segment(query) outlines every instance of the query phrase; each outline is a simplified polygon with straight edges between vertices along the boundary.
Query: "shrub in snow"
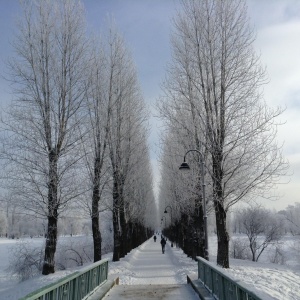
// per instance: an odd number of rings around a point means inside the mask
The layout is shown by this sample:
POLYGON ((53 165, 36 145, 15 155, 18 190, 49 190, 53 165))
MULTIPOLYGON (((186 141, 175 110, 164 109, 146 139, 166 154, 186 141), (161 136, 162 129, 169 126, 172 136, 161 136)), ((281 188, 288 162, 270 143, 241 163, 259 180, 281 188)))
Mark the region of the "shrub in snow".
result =
POLYGON ((230 257, 237 259, 241 259, 246 260, 250 259, 251 255, 249 250, 249 246, 246 240, 238 238, 236 238, 231 240, 230 249, 230 257))
POLYGON ((292 255, 295 259, 296 261, 300 263, 300 239, 296 239, 291 243, 289 245, 289 250, 292 254, 292 255))
MULTIPOLYGON (((44 256, 44 245, 37 247, 31 245, 30 241, 19 240, 11 249, 10 254, 8 271, 13 275, 17 275, 21 281, 23 281, 41 273, 44 256)), ((93 262, 93 241, 91 236, 75 236, 71 237, 60 238, 58 242, 55 260, 56 264, 55 265, 56 270, 63 270, 74 267, 81 266, 89 262, 93 262)), ((103 241, 102 255, 112 251, 113 247, 109 240, 104 242, 103 241)))
POLYGON ((56 268, 62 270, 78 266, 82 266, 84 264, 88 262, 93 262, 93 242, 91 236, 72 237, 66 238, 59 240, 57 249, 56 254, 56 268))
POLYGON ((113 252, 113 243, 105 243, 102 247, 102 255, 112 252, 113 252))
MULTIPOLYGON (((93 262, 93 241, 91 236, 75 236, 71 237, 66 237, 58 241, 56 256, 56 268, 60 270, 64 270, 70 268, 84 265, 84 264, 89 262, 93 262)), ((109 239, 102 242, 102 255, 113 251, 113 246, 112 241, 111 243, 109 239)))
POLYGON ((276 245, 274 251, 270 253, 269 254, 269 259, 271 263, 274 263, 284 265, 286 261, 286 257, 283 250, 281 245, 276 245))
POLYGON ((26 280, 36 275, 41 273, 44 253, 43 252, 43 247, 37 248, 31 246, 29 242, 20 240, 11 248, 8 271, 13 275, 17 275, 21 282, 22 281, 26 280))

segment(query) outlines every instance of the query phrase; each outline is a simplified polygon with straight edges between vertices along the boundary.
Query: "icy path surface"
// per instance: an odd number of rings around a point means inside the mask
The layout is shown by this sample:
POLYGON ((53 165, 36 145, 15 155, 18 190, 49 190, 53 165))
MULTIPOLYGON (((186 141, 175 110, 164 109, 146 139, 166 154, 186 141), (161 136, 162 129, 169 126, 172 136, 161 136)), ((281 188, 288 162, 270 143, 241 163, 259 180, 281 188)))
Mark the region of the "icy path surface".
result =
POLYGON ((183 257, 181 249, 171 248, 171 247, 168 241, 166 247, 165 254, 162 254, 160 242, 160 238, 155 242, 151 239, 149 239, 139 247, 133 250, 124 258, 119 262, 110 263, 109 270, 109 275, 117 277, 118 275, 120 279, 120 285, 134 285, 157 284, 185 284, 187 281, 186 275, 197 275, 197 263, 191 259, 183 257))
POLYGON ((115 277, 119 276, 120 281, 120 285, 115 287, 108 293, 104 299, 116 300, 119 299, 170 299, 174 300, 181 299, 199 299, 191 287, 192 286, 186 284, 187 280, 186 275, 196 275, 197 263, 187 258, 185 260, 182 256, 182 250, 170 247, 170 243, 167 243, 164 255, 162 252, 159 239, 155 242, 150 239, 137 248, 133 250, 124 258, 120 262, 110 263, 109 270, 109 276, 115 277))
POLYGON ((168 285, 124 285, 114 286, 102 300, 122 300, 126 299, 135 300, 193 300, 199 300, 199 297, 195 293, 191 286, 186 284, 176 285, 178 284, 168 285))

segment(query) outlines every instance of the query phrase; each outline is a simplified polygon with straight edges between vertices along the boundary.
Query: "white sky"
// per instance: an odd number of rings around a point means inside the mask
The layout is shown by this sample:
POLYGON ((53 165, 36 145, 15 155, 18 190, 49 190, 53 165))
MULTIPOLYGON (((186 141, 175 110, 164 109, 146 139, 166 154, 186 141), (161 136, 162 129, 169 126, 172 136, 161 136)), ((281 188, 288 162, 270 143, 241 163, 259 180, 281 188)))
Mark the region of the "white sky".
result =
MULTIPOLYGON (((288 184, 278 186, 278 193, 283 195, 281 199, 276 202, 266 202, 265 206, 283 209, 288 205, 300 201, 298 190, 300 186, 300 131, 300 79, 300 0, 248 0, 250 20, 257 30, 257 38, 254 45, 255 49, 261 54, 261 63, 267 67, 269 82, 265 89, 265 99, 270 105, 286 107, 281 119, 286 122, 279 130, 279 142, 284 143, 284 153, 290 162, 292 174, 288 184)), ((98 32, 104 24, 106 16, 113 16, 119 29, 124 35, 128 46, 131 50, 136 64, 142 88, 146 102, 151 105, 151 110, 155 112, 155 102, 161 92, 160 85, 164 77, 165 66, 170 59, 169 35, 171 28, 170 18, 174 15, 179 0, 83 0, 86 10, 89 29, 98 32)), ((5 71, 5 61, 13 53, 9 42, 12 38, 16 15, 19 13, 19 0, 0 0, 0 74, 3 75, 5 71)), ((158 134, 161 124, 154 116, 150 121, 152 128, 149 140, 153 165, 155 169, 154 173, 156 180, 158 177, 157 169, 158 143, 158 134)), ((8 102, 11 98, 9 94, 9 85, 4 79, 0 77, 0 103, 8 102)))

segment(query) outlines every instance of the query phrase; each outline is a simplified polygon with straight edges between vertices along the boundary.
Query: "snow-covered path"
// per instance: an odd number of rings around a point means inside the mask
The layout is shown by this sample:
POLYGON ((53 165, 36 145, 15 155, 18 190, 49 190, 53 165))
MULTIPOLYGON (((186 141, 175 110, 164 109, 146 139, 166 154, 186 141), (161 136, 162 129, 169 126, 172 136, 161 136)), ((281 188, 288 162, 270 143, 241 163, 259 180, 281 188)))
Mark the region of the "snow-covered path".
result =
POLYGON ((191 272, 191 264, 195 266, 192 269, 196 270, 197 263, 188 259, 184 262, 180 260, 182 251, 175 248, 171 248, 167 242, 165 254, 162 254, 161 248, 159 240, 155 242, 151 239, 132 251, 123 259, 119 262, 111 263, 110 266, 109 276, 115 277, 119 275, 120 281, 120 286, 114 287, 107 295, 104 299, 109 299, 113 300, 118 299, 199 299, 191 287, 186 284, 187 276, 196 272, 191 272))

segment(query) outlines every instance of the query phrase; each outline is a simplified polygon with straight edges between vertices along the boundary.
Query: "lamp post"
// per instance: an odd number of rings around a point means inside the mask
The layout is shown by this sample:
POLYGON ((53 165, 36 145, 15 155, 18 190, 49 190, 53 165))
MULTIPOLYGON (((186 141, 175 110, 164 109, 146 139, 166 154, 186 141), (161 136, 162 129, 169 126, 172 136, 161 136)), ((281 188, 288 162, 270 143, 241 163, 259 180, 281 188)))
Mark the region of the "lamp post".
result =
MULTIPOLYGON (((170 208, 170 222, 171 224, 170 228, 172 225, 172 207, 168 205, 165 209, 164 212, 166 215, 168 213, 167 208, 170 208)), ((173 247, 173 237, 171 234, 171 247, 173 247)))
POLYGON ((205 191, 204 172, 204 161, 202 153, 199 150, 195 149, 191 149, 186 152, 184 156, 184 160, 180 167, 178 168, 182 171, 186 171, 190 170, 190 168, 186 161, 186 155, 190 152, 197 152, 200 156, 200 167, 202 186, 202 192, 203 210, 203 214, 205 241, 205 251, 204 258, 207 260, 209 260, 208 246, 208 242, 207 223, 207 217, 206 206, 205 191))
POLYGON ((166 217, 164 215, 161 219, 161 224, 163 221, 163 217, 165 220, 165 228, 166 226, 166 217))

